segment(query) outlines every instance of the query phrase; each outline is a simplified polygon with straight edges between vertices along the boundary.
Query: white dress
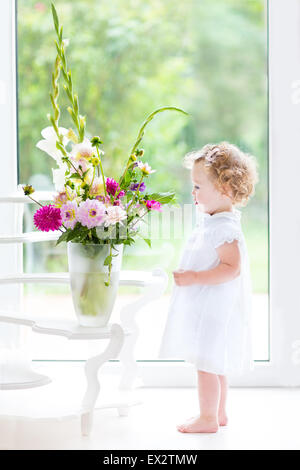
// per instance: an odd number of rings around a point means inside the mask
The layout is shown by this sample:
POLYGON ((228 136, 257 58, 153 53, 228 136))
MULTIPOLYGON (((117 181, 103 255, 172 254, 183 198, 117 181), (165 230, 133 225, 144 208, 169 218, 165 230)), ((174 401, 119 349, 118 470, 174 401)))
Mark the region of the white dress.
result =
POLYGON ((251 327, 252 295, 252 287, 248 254, 246 244, 241 226, 241 211, 235 208, 231 212, 227 211, 211 214, 199 212, 199 220, 187 241, 180 260, 179 269, 200 271, 212 269, 217 266, 220 262, 216 248, 227 242, 238 240, 241 258, 241 268, 240 275, 232 280, 217 284, 204 285, 196 284, 188 286, 178 286, 174 284, 170 302, 167 320, 158 355, 159 359, 182 359, 195 365, 196 369, 221 375, 226 375, 232 373, 241 373, 252 368, 251 327))

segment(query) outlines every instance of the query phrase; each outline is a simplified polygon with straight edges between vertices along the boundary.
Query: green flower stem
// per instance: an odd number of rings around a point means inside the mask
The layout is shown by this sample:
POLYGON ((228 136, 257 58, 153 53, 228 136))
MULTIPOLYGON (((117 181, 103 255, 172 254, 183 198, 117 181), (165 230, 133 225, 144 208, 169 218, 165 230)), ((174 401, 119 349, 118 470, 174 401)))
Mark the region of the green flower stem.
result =
POLYGON ((138 196, 140 192, 139 189, 143 180, 144 176, 143 174, 137 189, 136 192, 136 196, 138 196))
POLYGON ((79 170, 80 171, 79 167, 77 170, 76 168, 70 159, 67 157, 70 164, 72 166, 76 173, 78 173, 82 181, 84 181, 84 178, 81 174, 80 176, 79 170))
POLYGON ((144 175, 142 175, 142 176, 137 189, 134 197, 129 205, 127 209, 127 213, 128 212, 133 203, 133 201, 134 203, 137 195, 138 197, 139 193, 139 189, 144 177, 144 175))
POLYGON ((57 51, 60 61, 60 68, 62 72, 65 82, 64 88, 69 99, 71 103, 71 107, 67 109, 77 129, 79 138, 79 142, 82 142, 84 138, 85 128, 85 117, 81 116, 79 112, 79 107, 78 96, 73 93, 73 87, 71 71, 67 69, 67 64, 65 52, 65 47, 67 47, 63 40, 62 35, 62 27, 59 26, 59 22, 57 14, 55 7, 52 2, 52 12, 54 25, 57 36, 57 41, 55 41, 57 51))
MULTIPOLYGON (((125 174, 128 169, 131 163, 132 164, 136 162, 130 162, 130 158, 127 164, 126 168, 121 178, 121 180, 124 174, 125 176, 125 174)), ((114 202, 118 195, 122 190, 121 186, 119 189, 120 190, 117 190, 114 196, 113 201, 114 202)))
POLYGON ((53 95, 51 92, 50 95, 51 103, 54 111, 54 115, 49 118, 56 133, 59 141, 62 146, 63 144, 63 135, 59 133, 59 122, 60 112, 58 103, 59 91, 59 84, 58 84, 60 73, 61 63, 61 59, 58 53, 55 60, 54 71, 52 74, 52 81, 53 95))
POLYGON ((149 212, 148 207, 145 212, 143 213, 145 214, 143 214, 137 218, 137 220, 132 224, 131 229, 135 226, 137 222, 141 219, 149 212))
MULTIPOLYGON (((104 284, 107 286, 111 285, 110 284, 111 276, 112 262, 110 258, 109 268, 109 272, 108 279, 107 283, 104 284)), ((112 247, 110 244, 110 252, 109 256, 111 257, 112 253, 112 247)))
POLYGON ((94 181, 96 169, 96 167, 94 167, 92 180, 90 186, 89 193, 90 195, 90 191, 92 187, 94 181))
POLYGON ((138 146, 142 140, 144 135, 146 126, 148 125, 151 120, 155 117, 155 115, 161 112, 168 110, 172 110, 180 112, 186 115, 188 115, 188 113, 181 109, 176 107, 167 106, 165 107, 159 108, 152 112, 146 119, 143 123, 139 131, 137 139, 130 153, 130 156, 124 172, 120 179, 119 184, 121 185, 122 182, 128 169, 131 159, 131 155, 135 153, 138 146))
POLYGON ((45 207, 29 195, 26 197, 29 197, 33 202, 37 204, 41 207, 45 207))
MULTIPOLYGON (((128 169, 130 165, 131 164, 136 162, 132 162, 131 160, 131 156, 128 160, 126 167, 119 181, 119 184, 121 184, 122 180, 123 180, 128 169)), ((121 192, 121 189, 120 190, 121 192)))
POLYGON ((103 181, 105 196, 107 196, 106 186, 104 174, 103 169, 101 158, 99 150, 98 145, 96 145, 97 154, 99 159, 99 163, 101 171, 103 181))

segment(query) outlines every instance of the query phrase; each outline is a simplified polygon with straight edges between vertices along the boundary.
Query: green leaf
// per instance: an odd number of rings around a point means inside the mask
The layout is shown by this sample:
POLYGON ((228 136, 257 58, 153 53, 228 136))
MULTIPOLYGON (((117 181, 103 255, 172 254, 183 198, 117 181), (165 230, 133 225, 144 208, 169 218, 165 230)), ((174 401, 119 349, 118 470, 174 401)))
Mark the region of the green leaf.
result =
POLYGON ((124 182, 124 183, 126 186, 130 183, 131 179, 131 175, 129 171, 127 171, 125 175, 124 182))
POLYGON ((49 93, 51 102, 54 109, 56 107, 54 99, 52 93, 49 93))
POLYGON ((82 173, 82 178, 83 178, 87 175, 90 170, 89 169, 87 170, 86 171, 82 173))
POLYGON ((75 179, 82 179, 81 175, 78 173, 72 173, 69 177, 70 179, 74 178, 75 179))
POLYGON ((143 239, 147 244, 151 249, 151 241, 152 240, 148 239, 142 237, 143 239))
POLYGON ((75 114, 72 108, 70 107, 68 107, 67 110, 71 116, 74 123, 75 123, 76 127, 78 126, 77 116, 75 114))
POLYGON ((68 228, 66 231, 61 234, 56 243, 56 245, 57 245, 62 242, 67 241, 68 236, 69 232, 68 228))
POLYGON ((147 198, 149 200, 155 200, 161 203, 162 204, 167 204, 174 201, 175 196, 175 192, 162 192, 160 193, 156 193, 148 194, 144 197, 147 198))
POLYGON ((75 93, 74 98, 74 109, 75 113, 78 113, 79 111, 78 97, 75 93))
POLYGON ((59 142, 57 140, 56 144, 56 148, 61 151, 65 158, 66 156, 67 158, 67 154, 65 150, 63 145, 59 142))
POLYGON ((84 138, 85 128, 85 124, 80 124, 79 133, 79 142, 82 142, 84 138))
POLYGON ((76 239, 80 242, 84 242, 88 234, 89 230, 87 227, 83 227, 78 221, 73 229, 67 229, 67 231, 62 235, 66 235, 63 238, 61 235, 62 240, 60 241, 66 241, 68 242, 76 239))
POLYGON ((54 5, 52 2, 51 6, 53 19, 55 28, 58 35, 59 35, 59 23, 58 16, 54 5))
POLYGON ((55 43, 58 56, 61 58, 61 50, 56 40, 55 39, 55 43))
POLYGON ((64 87, 64 89, 68 96, 69 100, 73 103, 73 98, 71 93, 68 87, 67 86, 67 85, 62 86, 64 87))
POLYGON ((130 245, 136 241, 131 237, 129 237, 123 241, 123 244, 126 245, 130 245))
POLYGON ((104 261, 104 265, 109 265, 111 263, 112 259, 112 255, 108 255, 105 259, 104 261))
POLYGON ((63 76, 66 81, 68 81, 68 77, 63 67, 61 67, 61 69, 63 76))

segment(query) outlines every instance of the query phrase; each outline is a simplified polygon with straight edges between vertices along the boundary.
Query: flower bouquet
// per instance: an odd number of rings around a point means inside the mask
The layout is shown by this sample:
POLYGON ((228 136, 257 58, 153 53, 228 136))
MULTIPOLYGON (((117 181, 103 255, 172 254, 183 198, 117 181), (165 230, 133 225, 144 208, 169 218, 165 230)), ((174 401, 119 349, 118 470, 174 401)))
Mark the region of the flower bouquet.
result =
MULTIPOLYGON (((86 134, 86 118, 80 114, 78 96, 74 92, 71 70, 67 67, 66 50, 69 41, 63 38, 63 29, 60 25, 55 7, 52 3, 52 14, 57 38, 55 42, 57 54, 52 75, 52 89, 50 96, 53 112, 47 116, 51 125, 41 131, 43 139, 37 143, 37 147, 50 155, 56 162, 57 168, 53 169, 53 181, 57 192, 51 204, 42 206, 31 197, 34 190, 29 184, 23 187, 24 193, 41 206, 34 214, 34 223, 37 229, 42 231, 57 230, 61 232, 57 243, 68 242, 68 257, 72 294, 75 310, 81 325, 88 326, 105 326, 109 319, 117 293, 123 249, 124 245, 131 245, 139 234, 139 223, 149 212, 162 210, 162 205, 175 203, 175 192, 163 192, 148 193, 145 182, 154 171, 147 162, 143 161, 144 151, 140 146, 147 125, 157 114, 167 110, 171 110, 187 114, 182 109, 168 106, 157 109, 148 116, 140 128, 136 141, 133 146, 123 172, 118 181, 111 177, 105 177, 103 166, 104 156, 103 143, 99 136, 88 138, 86 134), (71 105, 67 108, 74 126, 68 129, 59 126, 60 109, 58 101, 59 95, 59 80, 61 76, 64 81, 63 87, 71 105)), ((150 239, 142 237, 147 244, 151 247, 150 239)))

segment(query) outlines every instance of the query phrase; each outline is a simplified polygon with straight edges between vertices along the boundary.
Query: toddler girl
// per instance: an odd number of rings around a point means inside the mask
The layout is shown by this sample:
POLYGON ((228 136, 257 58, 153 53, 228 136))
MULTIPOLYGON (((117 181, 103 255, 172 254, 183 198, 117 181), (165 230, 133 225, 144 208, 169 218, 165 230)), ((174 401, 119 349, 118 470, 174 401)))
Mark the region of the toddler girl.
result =
POLYGON ((190 169, 193 186, 192 195, 198 211, 198 222, 184 248, 178 270, 173 271, 175 284, 171 298, 167 321, 159 353, 160 358, 183 359, 194 364, 197 371, 200 414, 177 426, 178 431, 197 433, 217 432, 218 428, 227 424, 226 406, 227 386, 227 374, 233 372, 242 372, 246 367, 251 368, 250 318, 251 310, 251 294, 252 288, 247 249, 241 226, 241 211, 235 208, 236 205, 245 206, 252 195, 258 179, 255 157, 244 153, 234 145, 225 142, 215 145, 211 144, 205 145, 201 150, 185 155, 184 166, 190 169))

